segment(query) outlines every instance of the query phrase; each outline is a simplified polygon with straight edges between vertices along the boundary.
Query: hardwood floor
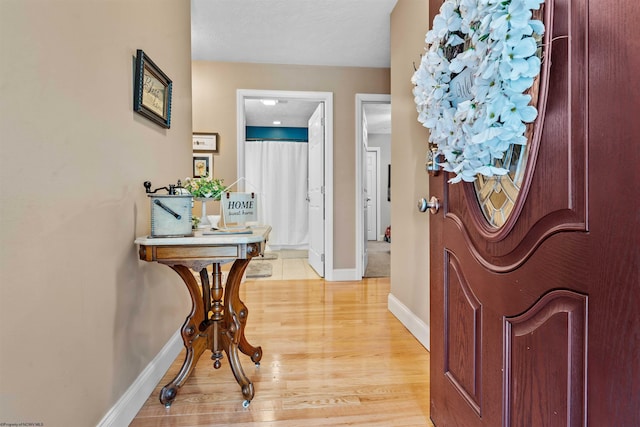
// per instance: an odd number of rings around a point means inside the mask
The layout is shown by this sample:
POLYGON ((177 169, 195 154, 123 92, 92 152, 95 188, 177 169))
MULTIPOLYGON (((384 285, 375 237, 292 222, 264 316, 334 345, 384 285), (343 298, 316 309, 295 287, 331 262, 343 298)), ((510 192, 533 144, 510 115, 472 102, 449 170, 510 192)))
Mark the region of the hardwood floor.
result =
POLYGON ((363 280, 359 282, 327 282, 320 280, 257 281, 248 279, 242 286, 241 297, 250 310, 245 334, 250 344, 262 346, 263 356, 260 367, 256 367, 246 355, 240 355, 244 371, 254 384, 255 396, 248 409, 242 407, 242 395, 225 358, 220 369, 214 370, 208 350, 201 357, 192 375, 183 386, 170 409, 165 409, 158 399, 159 390, 176 375, 184 358, 184 352, 178 357, 135 418, 130 426, 274 426, 283 427, 346 426, 432 426, 429 420, 429 353, 387 309, 387 299, 390 289, 389 278, 363 280))

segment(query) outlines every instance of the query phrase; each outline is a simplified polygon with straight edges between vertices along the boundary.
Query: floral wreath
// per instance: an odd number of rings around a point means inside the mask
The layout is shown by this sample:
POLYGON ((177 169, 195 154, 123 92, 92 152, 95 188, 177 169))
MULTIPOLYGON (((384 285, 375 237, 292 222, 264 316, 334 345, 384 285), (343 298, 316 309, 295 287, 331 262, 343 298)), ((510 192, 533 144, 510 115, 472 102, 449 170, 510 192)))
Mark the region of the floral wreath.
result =
POLYGON ((426 35, 427 50, 411 80, 414 85, 413 92, 418 113, 418 121, 430 130, 429 141, 437 145, 436 155, 441 155, 439 164, 447 171, 457 174, 448 182, 474 181, 478 173, 486 176, 503 175, 509 172, 494 161, 502 159, 511 144, 527 145, 526 124, 533 122, 537 116, 537 109, 530 104, 532 98, 527 92, 540 72, 541 64, 538 49, 544 30, 544 23, 533 18, 532 10, 539 9, 544 0, 445 0, 434 19, 432 28, 426 35))

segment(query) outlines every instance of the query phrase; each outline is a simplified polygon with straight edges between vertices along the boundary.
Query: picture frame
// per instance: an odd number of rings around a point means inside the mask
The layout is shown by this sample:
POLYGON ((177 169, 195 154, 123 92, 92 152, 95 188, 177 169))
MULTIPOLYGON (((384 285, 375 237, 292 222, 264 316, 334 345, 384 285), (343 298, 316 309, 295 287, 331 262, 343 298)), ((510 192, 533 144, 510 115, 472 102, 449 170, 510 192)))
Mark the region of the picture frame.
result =
POLYGON ((213 176, 213 153, 193 153, 193 178, 200 178, 206 176, 213 176))
POLYGON ((214 133, 194 132, 192 135, 192 145, 193 151, 206 151, 214 153, 218 153, 218 133, 214 133))
POLYGON ((136 55, 134 81, 133 110, 162 127, 167 129, 170 128, 171 114, 172 87, 172 81, 151 59, 142 49, 138 49, 136 55))

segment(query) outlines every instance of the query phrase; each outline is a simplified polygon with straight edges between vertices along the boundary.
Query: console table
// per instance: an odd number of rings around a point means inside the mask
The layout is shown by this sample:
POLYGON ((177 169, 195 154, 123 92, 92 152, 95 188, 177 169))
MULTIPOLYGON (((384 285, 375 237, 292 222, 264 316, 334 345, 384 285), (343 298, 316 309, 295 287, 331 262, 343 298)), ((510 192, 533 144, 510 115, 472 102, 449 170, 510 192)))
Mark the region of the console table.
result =
POLYGON ((181 386, 185 383, 203 352, 208 349, 212 352, 213 367, 217 369, 221 366, 222 352, 226 353, 230 366, 244 397, 243 406, 248 407, 254 395, 254 386, 245 374, 240 363, 238 350, 247 355, 258 365, 262 357, 262 349, 249 344, 244 335, 244 330, 249 310, 239 298, 239 289, 244 272, 251 258, 264 253, 264 249, 271 227, 264 226, 251 228, 251 234, 207 234, 199 231, 192 237, 152 238, 147 236, 137 238, 134 243, 139 245, 139 255, 141 260, 168 265, 181 277, 190 293, 192 308, 181 329, 181 333, 186 351, 186 356, 181 369, 175 378, 162 389, 159 397, 162 404, 169 407, 174 400, 181 386), (233 262, 224 287, 222 283, 221 264, 233 262), (191 269, 199 274, 202 286, 200 287, 191 269), (212 264, 212 274, 210 283, 207 268, 212 264))

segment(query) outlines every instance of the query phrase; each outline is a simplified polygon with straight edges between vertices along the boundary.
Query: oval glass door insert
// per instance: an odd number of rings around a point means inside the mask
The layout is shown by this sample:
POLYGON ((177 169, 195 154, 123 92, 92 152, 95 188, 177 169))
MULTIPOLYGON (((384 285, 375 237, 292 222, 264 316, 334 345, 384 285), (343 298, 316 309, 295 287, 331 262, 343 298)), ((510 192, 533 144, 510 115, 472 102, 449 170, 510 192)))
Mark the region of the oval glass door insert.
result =
POLYGON ((491 226, 498 228, 504 225, 513 210, 522 185, 529 152, 530 143, 523 145, 512 144, 509 149, 505 154, 504 159, 496 160, 496 166, 505 168, 509 171, 506 175, 487 177, 482 175, 478 175, 474 185, 476 195, 482 211, 486 219, 491 226))

